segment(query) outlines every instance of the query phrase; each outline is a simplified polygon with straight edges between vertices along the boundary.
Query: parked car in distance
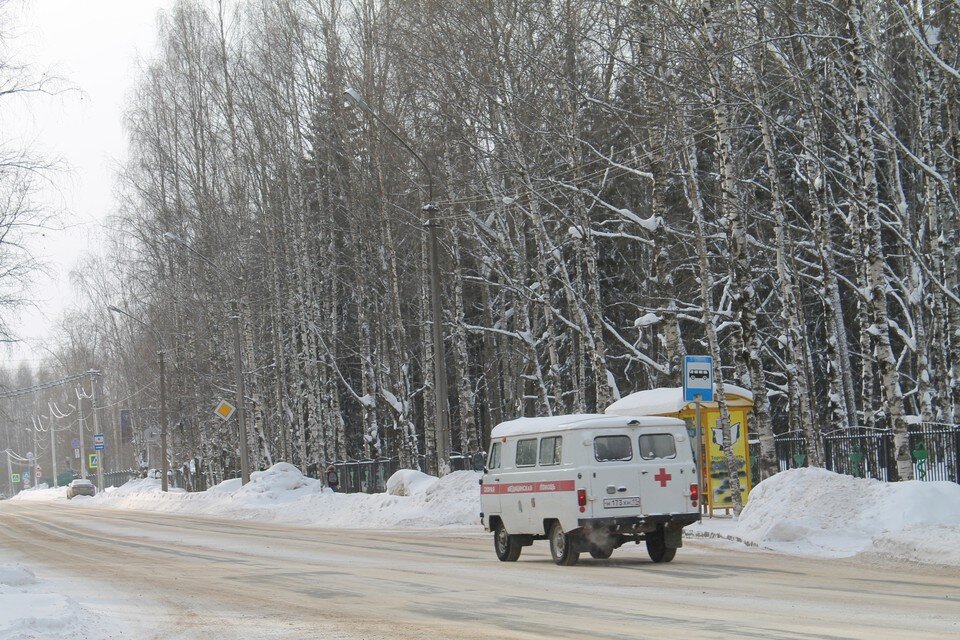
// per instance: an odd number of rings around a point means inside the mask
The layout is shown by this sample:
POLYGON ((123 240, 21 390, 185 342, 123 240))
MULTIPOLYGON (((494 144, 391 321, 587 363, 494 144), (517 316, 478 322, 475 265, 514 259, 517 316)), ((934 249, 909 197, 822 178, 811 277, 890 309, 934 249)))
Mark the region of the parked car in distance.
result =
POLYGON ((92 496, 96 495, 96 489, 94 485, 90 480, 84 479, 76 479, 68 483, 66 497, 69 499, 79 495, 92 496))

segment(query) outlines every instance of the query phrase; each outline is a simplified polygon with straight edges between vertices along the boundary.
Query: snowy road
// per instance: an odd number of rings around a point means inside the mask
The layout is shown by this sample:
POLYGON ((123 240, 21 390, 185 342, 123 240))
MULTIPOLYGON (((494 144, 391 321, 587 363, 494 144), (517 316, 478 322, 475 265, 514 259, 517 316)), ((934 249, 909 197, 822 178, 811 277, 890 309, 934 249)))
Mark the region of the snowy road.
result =
POLYGON ((60 585, 89 610, 103 613, 130 637, 175 638, 606 638, 651 637, 846 638, 956 637, 960 632, 960 575, 952 568, 871 565, 861 560, 817 560, 729 550, 689 541, 670 565, 653 565, 639 546, 623 547, 610 562, 585 559, 572 569, 554 566, 544 542, 525 549, 518 564, 497 563, 488 536, 469 530, 436 532, 388 532, 325 530, 54 504, 0 503, 0 552, 4 560, 25 561, 37 574, 60 585))

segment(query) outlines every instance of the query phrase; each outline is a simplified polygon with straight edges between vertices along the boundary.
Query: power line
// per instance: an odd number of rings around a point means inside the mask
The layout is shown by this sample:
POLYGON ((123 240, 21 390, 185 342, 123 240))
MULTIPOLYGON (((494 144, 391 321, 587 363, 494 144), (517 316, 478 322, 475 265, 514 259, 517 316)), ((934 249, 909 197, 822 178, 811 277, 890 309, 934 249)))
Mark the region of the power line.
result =
POLYGON ((17 397, 60 386, 83 379, 86 375, 95 376, 100 374, 99 370, 92 370, 66 377, 60 380, 42 383, 28 387, 4 392, 0 392, 0 399, 17 397))

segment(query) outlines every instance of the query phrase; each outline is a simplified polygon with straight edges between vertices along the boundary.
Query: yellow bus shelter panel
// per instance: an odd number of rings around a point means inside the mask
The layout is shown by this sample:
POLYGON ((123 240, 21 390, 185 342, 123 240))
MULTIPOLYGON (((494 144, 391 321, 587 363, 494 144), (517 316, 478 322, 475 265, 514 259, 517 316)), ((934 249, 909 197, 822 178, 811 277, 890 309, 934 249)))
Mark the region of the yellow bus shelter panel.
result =
MULTIPOLYGON (((703 414, 704 432, 708 450, 706 472, 707 494, 708 501, 711 509, 733 507, 733 494, 731 490, 726 456, 722 450, 722 431, 719 425, 719 411, 710 411, 703 414)), ((731 438, 736 467, 740 484, 741 502, 746 503, 749 490, 750 477, 746 411, 742 409, 731 409, 731 438)))

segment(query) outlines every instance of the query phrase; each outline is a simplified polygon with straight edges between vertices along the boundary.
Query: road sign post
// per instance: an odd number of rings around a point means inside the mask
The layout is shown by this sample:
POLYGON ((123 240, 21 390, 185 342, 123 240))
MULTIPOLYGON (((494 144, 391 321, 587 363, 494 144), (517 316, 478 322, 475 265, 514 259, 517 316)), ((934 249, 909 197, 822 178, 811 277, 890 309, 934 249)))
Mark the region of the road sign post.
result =
POLYGON ((101 493, 104 489, 104 477, 105 465, 103 460, 105 448, 105 439, 104 434, 98 433, 93 435, 94 445, 94 449, 98 454, 98 493, 101 493))
POLYGON ((707 492, 704 486, 704 467, 706 463, 706 449, 703 435, 702 412, 702 402, 713 402, 714 382, 714 373, 713 358, 709 356, 697 356, 685 356, 683 368, 683 388, 684 402, 695 402, 696 442, 696 450, 698 483, 701 499, 701 510, 708 506, 707 492))

